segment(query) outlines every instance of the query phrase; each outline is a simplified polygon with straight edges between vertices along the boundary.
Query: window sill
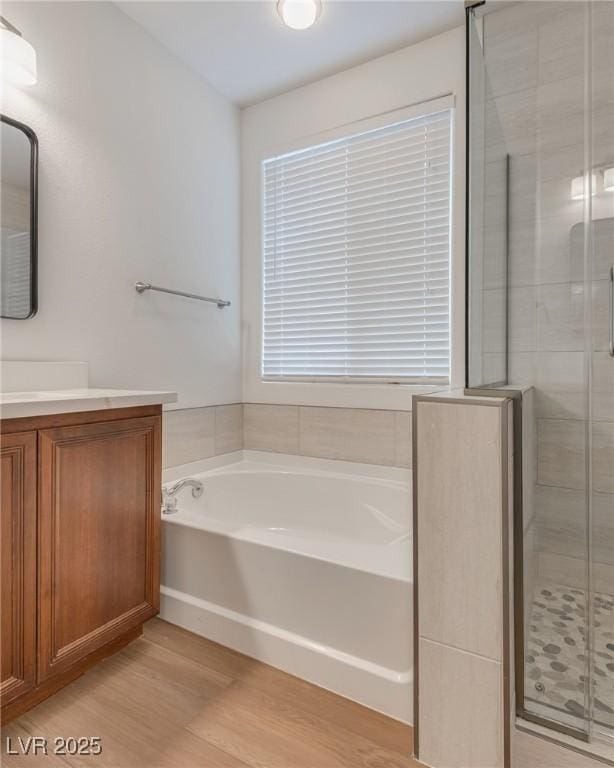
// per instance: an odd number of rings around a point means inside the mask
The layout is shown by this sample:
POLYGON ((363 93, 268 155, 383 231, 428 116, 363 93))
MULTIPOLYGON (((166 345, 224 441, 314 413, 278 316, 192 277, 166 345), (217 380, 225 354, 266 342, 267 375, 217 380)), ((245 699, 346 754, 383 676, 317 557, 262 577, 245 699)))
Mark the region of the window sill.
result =
POLYGON ((413 395, 426 394, 449 389, 449 384, 413 384, 320 382, 259 380, 247 386, 244 401, 256 403, 334 407, 346 407, 372 409, 402 410, 411 411, 413 395))

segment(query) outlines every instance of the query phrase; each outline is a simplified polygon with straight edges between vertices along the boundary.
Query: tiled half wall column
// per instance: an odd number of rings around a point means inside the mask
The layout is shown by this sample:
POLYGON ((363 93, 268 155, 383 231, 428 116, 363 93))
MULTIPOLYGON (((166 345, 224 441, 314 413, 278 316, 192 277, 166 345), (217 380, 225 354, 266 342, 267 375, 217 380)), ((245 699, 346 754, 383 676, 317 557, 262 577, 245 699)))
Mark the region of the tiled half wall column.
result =
POLYGON ((446 395, 414 397, 414 568, 415 590, 415 755, 420 761, 434 768, 507 768, 510 764, 510 713, 509 552, 511 509, 512 403, 506 398, 468 397, 456 392, 446 395))

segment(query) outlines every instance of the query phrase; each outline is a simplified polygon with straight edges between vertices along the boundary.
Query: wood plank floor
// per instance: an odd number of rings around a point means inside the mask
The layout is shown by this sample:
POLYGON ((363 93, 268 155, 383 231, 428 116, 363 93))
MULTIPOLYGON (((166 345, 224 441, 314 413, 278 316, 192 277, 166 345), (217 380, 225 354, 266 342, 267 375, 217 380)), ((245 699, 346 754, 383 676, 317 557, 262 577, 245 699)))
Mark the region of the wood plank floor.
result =
POLYGON ((411 729, 361 706, 155 618, 147 624, 142 637, 3 729, 2 764, 8 768, 39 765, 48 767, 87 766, 122 768, 379 768, 413 768, 420 765, 411 759, 411 729), (12 737, 13 747, 19 736, 67 737, 101 736, 103 753, 98 756, 23 756, 6 754, 7 737, 12 737))

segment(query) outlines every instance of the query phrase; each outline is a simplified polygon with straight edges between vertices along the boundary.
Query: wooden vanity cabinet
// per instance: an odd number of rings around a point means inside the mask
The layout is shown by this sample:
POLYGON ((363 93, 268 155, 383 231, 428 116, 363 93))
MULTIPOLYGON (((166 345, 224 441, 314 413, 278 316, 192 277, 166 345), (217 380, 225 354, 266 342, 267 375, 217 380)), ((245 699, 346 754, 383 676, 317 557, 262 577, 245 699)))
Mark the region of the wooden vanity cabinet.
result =
POLYGON ((36 616, 37 612, 36 589, 36 478, 37 436, 35 431, 1 435, 0 470, 0 612, 0 696, 3 706, 15 700, 33 688, 36 683, 36 616))
POLYGON ((142 623, 159 611, 160 490, 161 486, 161 406, 144 407, 11 420, 1 423, 2 489, 2 712, 4 721, 24 711, 82 673, 87 667, 140 634, 142 623))

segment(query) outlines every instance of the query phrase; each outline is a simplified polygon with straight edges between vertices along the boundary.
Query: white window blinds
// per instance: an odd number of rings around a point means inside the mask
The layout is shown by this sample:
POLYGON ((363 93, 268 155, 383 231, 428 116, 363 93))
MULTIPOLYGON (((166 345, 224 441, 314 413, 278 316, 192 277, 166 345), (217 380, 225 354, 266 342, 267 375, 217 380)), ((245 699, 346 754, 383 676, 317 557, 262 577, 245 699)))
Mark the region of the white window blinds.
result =
POLYGON ((264 163, 264 271, 262 377, 269 379, 360 379, 394 381, 448 381, 449 369, 450 180, 451 112, 444 110, 268 159, 264 163))

